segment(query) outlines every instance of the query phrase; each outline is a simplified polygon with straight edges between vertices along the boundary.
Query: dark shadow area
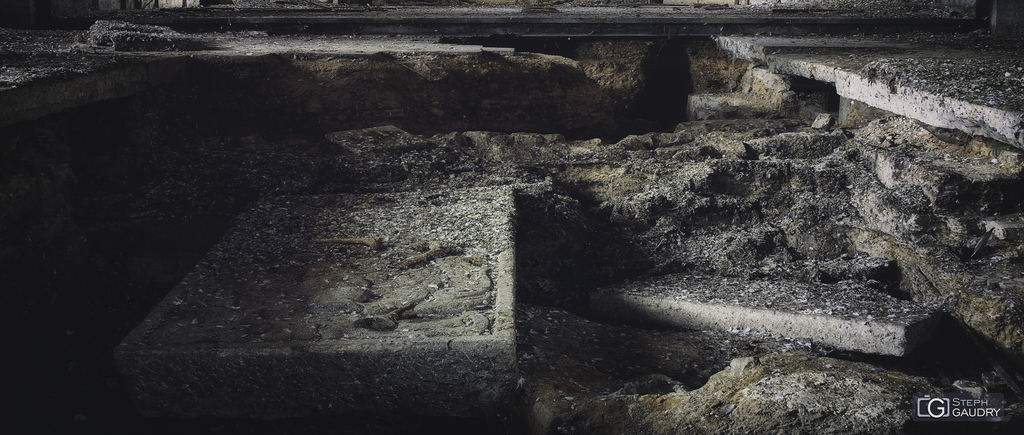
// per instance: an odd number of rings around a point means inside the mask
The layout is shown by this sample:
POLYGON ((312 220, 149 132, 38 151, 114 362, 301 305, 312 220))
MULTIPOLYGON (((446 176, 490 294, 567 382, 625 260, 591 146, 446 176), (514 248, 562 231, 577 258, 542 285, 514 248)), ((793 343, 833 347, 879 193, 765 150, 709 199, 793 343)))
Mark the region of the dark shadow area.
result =
POLYGON ((687 120, 687 98, 694 91, 690 75, 690 66, 687 39, 667 39, 655 43, 645 68, 646 82, 644 88, 636 97, 635 101, 618 115, 620 135, 639 134, 650 132, 672 132, 677 124, 687 120))

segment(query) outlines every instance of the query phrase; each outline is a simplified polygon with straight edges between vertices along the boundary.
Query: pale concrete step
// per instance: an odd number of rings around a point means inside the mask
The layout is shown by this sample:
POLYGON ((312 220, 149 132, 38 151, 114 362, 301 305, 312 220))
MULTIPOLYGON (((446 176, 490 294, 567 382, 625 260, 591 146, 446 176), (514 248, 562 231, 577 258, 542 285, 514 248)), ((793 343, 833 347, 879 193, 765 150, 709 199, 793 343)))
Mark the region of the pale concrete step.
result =
POLYGON ((736 92, 717 94, 691 94, 687 100, 688 120, 755 118, 769 118, 793 116, 796 110, 796 93, 790 89, 791 84, 788 77, 770 72, 764 68, 750 66, 740 79, 736 92))
POLYGON ((896 299, 851 281, 828 285, 781 281, 757 281, 734 278, 692 276, 685 274, 673 274, 600 289, 591 295, 591 311, 597 317, 636 322, 647 322, 696 329, 747 329, 811 341, 840 349, 868 353, 901 356, 907 354, 932 334, 940 315, 938 307, 896 299))
POLYGON ((361 412, 401 412, 451 416, 483 415, 507 405, 515 378, 514 285, 514 203, 512 187, 494 187, 451 191, 288 197, 262 201, 236 221, 236 225, 115 350, 116 363, 129 381, 139 410, 149 415, 268 418, 361 412), (362 244, 313 239, 370 238, 362 244))
POLYGON ((1024 149, 1024 112, 1020 108, 1018 96, 1024 93, 1019 55, 1014 53, 999 54, 969 47, 951 48, 942 46, 947 42, 941 38, 930 42, 896 42, 878 37, 806 37, 718 36, 716 40, 719 46, 740 58, 760 63, 773 73, 794 75, 834 84, 840 96, 938 127, 960 130, 973 135, 982 135, 1024 149))

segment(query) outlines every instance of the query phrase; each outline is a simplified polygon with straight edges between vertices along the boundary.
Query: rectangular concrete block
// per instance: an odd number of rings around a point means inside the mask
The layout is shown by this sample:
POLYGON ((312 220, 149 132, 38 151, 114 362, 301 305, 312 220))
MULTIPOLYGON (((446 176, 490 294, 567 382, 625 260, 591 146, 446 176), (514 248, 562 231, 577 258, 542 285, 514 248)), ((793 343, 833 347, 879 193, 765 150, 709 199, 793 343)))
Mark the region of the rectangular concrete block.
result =
POLYGON ((276 418, 330 414, 395 412, 447 416, 480 416, 509 404, 515 374, 514 289, 514 204, 512 188, 500 187, 449 191, 289 197, 262 201, 238 218, 233 228, 114 351, 117 365, 129 382, 137 407, 148 416, 276 418))
POLYGON ((757 281, 734 278, 704 277, 676 274, 600 289, 591 295, 591 308, 594 315, 610 319, 651 323, 697 329, 749 329, 796 339, 805 339, 840 349, 868 353, 903 356, 932 334, 940 314, 937 307, 896 299, 853 282, 844 282, 832 285, 779 281, 757 281))

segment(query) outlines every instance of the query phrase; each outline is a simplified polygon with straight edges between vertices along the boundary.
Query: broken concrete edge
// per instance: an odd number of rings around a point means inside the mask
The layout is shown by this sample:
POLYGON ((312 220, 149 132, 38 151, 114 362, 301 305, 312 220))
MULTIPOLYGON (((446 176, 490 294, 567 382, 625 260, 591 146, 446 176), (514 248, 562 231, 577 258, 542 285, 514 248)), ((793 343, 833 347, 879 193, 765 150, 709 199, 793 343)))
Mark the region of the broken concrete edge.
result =
POLYGON ((901 287, 906 295, 917 301, 938 301, 953 295, 968 287, 971 282, 968 271, 962 261, 958 261, 948 250, 938 246, 930 246, 923 244, 912 245, 900 242, 896 236, 874 228, 852 227, 848 232, 855 248, 872 256, 887 258, 896 262, 902 271, 901 287), (927 279, 927 283, 912 283, 904 281, 914 272, 921 274, 923 278, 927 279), (922 284, 928 284, 928 289, 920 288, 922 284))
MULTIPOLYGON (((979 271, 956 259, 947 250, 940 247, 900 243, 892 236, 868 229, 861 229, 850 232, 857 249, 871 255, 893 259, 901 266, 901 290, 915 300, 940 302, 946 311, 963 326, 1016 364, 1024 364, 1024 330, 1015 326, 1024 315, 1021 292, 1010 289, 993 290, 990 281, 979 271)), ((1006 275, 1005 271, 994 271, 1000 277, 1006 275)))
POLYGON ((591 311, 598 317, 620 320, 641 319, 658 324, 697 329, 706 328, 721 330, 750 328, 762 332, 780 335, 791 338, 808 340, 840 349, 877 354, 897 356, 908 355, 921 341, 929 339, 941 314, 936 312, 907 326, 875 321, 854 320, 819 314, 806 314, 767 309, 718 304, 709 304, 632 294, 625 294, 603 291, 591 295, 591 311))
MULTIPOLYGON (((498 270, 507 270, 512 272, 508 275, 499 275, 494 278, 494 283, 496 295, 494 306, 495 317, 492 326, 492 336, 500 337, 511 343, 512 360, 515 361, 515 343, 516 339, 515 316, 515 279, 517 271, 516 266, 515 241, 510 248, 498 254, 497 261, 498 270)), ((511 228, 513 240, 515 240, 515 224, 511 228)))
MULTIPOLYGON (((138 349, 123 344, 114 351, 118 369, 127 378, 160 379, 144 387, 129 382, 129 394, 142 414, 152 417, 236 417, 247 414, 260 419, 307 417, 331 414, 348 415, 358 413, 386 414, 396 412, 432 416, 479 417, 501 412, 514 401, 516 358, 514 339, 498 342, 491 337, 467 336, 451 338, 425 338, 413 342, 387 338, 356 343, 333 342, 301 345, 286 343, 256 349, 242 346, 223 347, 138 349), (414 370, 407 370, 409 361, 418 361, 414 370), (220 363, 211 368, 207 362, 214 359, 220 363), (466 367, 470 370, 450 370, 454 366, 466 367), (451 386, 439 390, 438 384, 451 386)), ((515 330, 505 330, 502 334, 512 336, 515 330)))
POLYGON ((365 58, 382 53, 399 53, 403 55, 441 55, 482 54, 515 55, 515 49, 468 46, 463 50, 445 50, 450 45, 438 45, 433 43, 424 43, 411 47, 388 48, 375 44, 349 51, 339 50, 326 50, 311 52, 296 52, 276 50, 246 51, 237 48, 188 52, 143 52, 108 54, 96 54, 96 58, 108 58, 111 62, 93 70, 77 73, 65 79, 49 77, 6 89, 0 89, 0 128, 18 123, 37 119, 66 110, 98 102, 136 95, 161 86, 188 81, 188 71, 193 62, 209 61, 215 59, 221 62, 250 61, 255 58, 287 57, 309 59, 347 58, 356 59, 365 58), (438 49, 429 49, 436 45, 438 49))
POLYGON ((792 53, 774 54, 769 52, 770 44, 760 44, 761 40, 779 42, 781 38, 762 38, 723 36, 715 36, 715 40, 719 47, 742 59, 766 65, 771 72, 793 75, 834 84, 840 96, 938 127, 960 130, 973 135, 981 135, 1024 149, 1024 113, 982 105, 945 96, 903 85, 893 85, 877 79, 873 80, 860 73, 825 64, 807 56, 792 53))
POLYGON ((837 70, 835 85, 838 94, 890 112, 909 117, 933 126, 960 130, 970 134, 985 136, 1024 149, 1024 113, 1006 110, 955 99, 905 86, 897 86, 894 91, 885 83, 870 80, 856 73, 837 70))
POLYGON ((112 66, 74 76, 65 80, 51 80, 40 83, 31 83, 26 85, 0 91, 0 128, 20 122, 32 120, 68 109, 96 102, 119 98, 137 94, 158 86, 184 81, 186 77, 187 62, 183 56, 136 58, 122 62, 117 62, 112 66))
POLYGON ((270 54, 314 56, 320 55, 347 56, 370 55, 378 52, 407 55, 420 55, 448 53, 461 54, 485 52, 496 53, 513 53, 516 49, 509 47, 486 47, 482 45, 449 43, 441 43, 437 35, 426 37, 411 37, 399 34, 340 36, 329 32, 314 38, 301 38, 271 34, 262 30, 246 32, 229 38, 218 32, 194 33, 180 33, 166 26, 139 24, 118 20, 99 20, 88 30, 89 50, 100 54, 116 53, 142 55, 169 53, 212 54, 225 56, 238 55, 270 54))

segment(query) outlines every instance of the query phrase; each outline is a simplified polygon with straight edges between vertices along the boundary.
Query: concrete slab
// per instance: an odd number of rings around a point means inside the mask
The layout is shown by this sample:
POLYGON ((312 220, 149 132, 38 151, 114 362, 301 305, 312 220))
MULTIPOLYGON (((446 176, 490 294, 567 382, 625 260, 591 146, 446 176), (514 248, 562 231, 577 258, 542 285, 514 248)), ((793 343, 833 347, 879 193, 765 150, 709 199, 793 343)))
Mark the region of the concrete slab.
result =
POLYGON ((159 8, 167 9, 174 8, 194 8, 202 6, 200 0, 161 0, 159 3, 159 8))
POLYGON ((706 277, 676 274, 601 289, 591 294, 591 307, 593 315, 616 320, 649 322, 695 329, 706 328, 721 330, 747 329, 811 341, 841 349, 860 352, 901 356, 907 354, 931 335, 939 317, 938 307, 896 299, 866 287, 862 283, 846 281, 830 285, 775 281, 755 281, 736 278, 706 277))
POLYGON ((322 33, 364 35, 430 35, 489 36, 494 35, 588 37, 599 36, 663 36, 741 34, 769 34, 781 35, 890 33, 919 30, 948 31, 977 29, 981 24, 972 19, 950 17, 930 8, 913 8, 901 3, 887 4, 885 8, 864 8, 857 4, 834 5, 827 15, 809 14, 807 10, 775 7, 771 5, 708 5, 693 7, 665 4, 624 4, 612 6, 518 6, 514 0, 477 0, 457 6, 424 6, 372 7, 350 4, 301 10, 306 5, 288 5, 289 13, 283 14, 282 2, 273 2, 274 7, 206 7, 201 17, 181 9, 170 9, 151 14, 135 14, 127 18, 134 23, 172 26, 179 30, 216 32, 254 30, 272 30, 279 33, 322 33))
POLYGON ((741 58, 765 64, 772 72, 794 75, 834 84, 840 96, 938 127, 960 130, 973 135, 981 135, 1024 148, 1024 85, 1021 79, 1024 69, 1024 57, 1019 53, 974 49, 968 45, 958 48, 901 43, 869 38, 828 38, 718 36, 716 40, 719 46, 741 58))
POLYGON ((989 15, 990 24, 994 34, 1002 37, 1019 38, 1024 36, 1024 31, 1021 27, 1021 23, 1024 18, 1024 4, 1018 1, 1008 0, 992 0, 989 15))
POLYGON ((508 404, 515 371, 514 292, 514 201, 511 187, 497 187, 439 192, 382 193, 371 195, 285 197, 263 201, 238 219, 235 226, 115 350, 116 363, 129 382, 137 407, 148 416, 276 418, 330 414, 395 412, 450 416, 480 416, 508 404), (338 238, 369 238, 354 242, 338 238))

